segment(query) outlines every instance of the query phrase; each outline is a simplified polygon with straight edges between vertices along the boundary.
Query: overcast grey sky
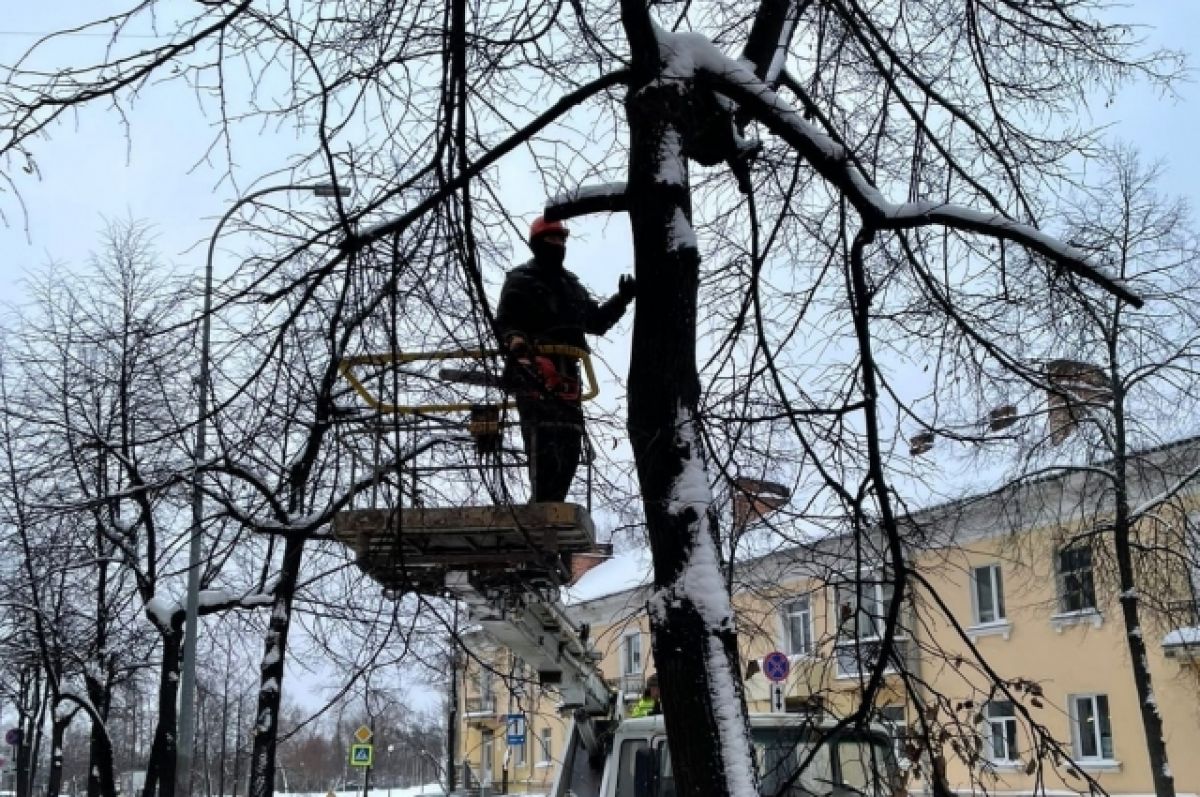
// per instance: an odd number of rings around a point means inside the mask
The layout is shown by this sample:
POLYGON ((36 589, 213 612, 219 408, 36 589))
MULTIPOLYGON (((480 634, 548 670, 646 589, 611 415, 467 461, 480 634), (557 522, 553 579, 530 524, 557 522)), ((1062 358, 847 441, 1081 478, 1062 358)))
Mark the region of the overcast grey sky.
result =
MULTIPOLYGON (((216 218, 255 178, 285 165, 289 132, 245 135, 236 152, 238 187, 223 180, 223 162, 206 163, 202 159, 212 133, 212 120, 200 115, 195 101, 172 84, 164 88, 149 87, 133 106, 126 132, 116 115, 104 107, 89 108, 53 130, 51 139, 37 142, 38 179, 17 174, 29 221, 29 228, 12 194, 0 194, 6 224, 0 227, 0 246, 5 254, 0 280, 0 297, 12 300, 20 276, 52 259, 81 267, 105 217, 129 216, 155 224, 162 253, 182 269, 201 268, 204 244, 216 218)), ((1164 189, 1194 199, 1200 191, 1200 160, 1193 152, 1200 123, 1200 86, 1192 82, 1180 85, 1178 98, 1158 96, 1141 85, 1124 90, 1107 109, 1097 102, 1094 121, 1112 125, 1113 136, 1137 145, 1149 158, 1165 160, 1170 165, 1164 189)), ((0 25, 0 63, 11 63, 37 36, 128 4, 111 0, 10 4, 0 25)), ((1200 28, 1200 3, 1193 0, 1142 0, 1116 13, 1120 18, 1137 20, 1146 25, 1145 36, 1154 45, 1193 51, 1200 28)), ((603 292, 621 268, 613 269, 613 247, 627 240, 623 224, 607 225, 597 220, 581 226, 592 235, 577 236, 572 258, 595 259, 604 277, 593 288, 603 292), (602 238, 605 252, 591 251, 602 238)), ((513 194, 512 212, 528 219, 538 211, 541 187, 531 182, 513 194)), ((105 44, 98 37, 71 38, 69 46, 87 51, 105 44)))

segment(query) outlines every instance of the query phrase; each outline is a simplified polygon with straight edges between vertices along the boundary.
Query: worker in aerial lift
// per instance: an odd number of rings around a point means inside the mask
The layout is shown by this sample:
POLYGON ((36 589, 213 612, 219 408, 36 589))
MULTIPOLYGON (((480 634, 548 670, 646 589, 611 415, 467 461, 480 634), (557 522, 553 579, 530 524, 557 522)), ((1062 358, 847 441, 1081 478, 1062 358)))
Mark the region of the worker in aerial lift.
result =
POLYGON ((656 715, 661 713, 660 702, 660 696, 657 675, 656 673, 649 676, 641 698, 630 708, 628 716, 634 718, 656 715))
POLYGON ((582 446, 583 416, 580 400, 580 367, 575 357, 538 355, 537 347, 544 345, 565 345, 587 350, 586 333, 602 335, 618 322, 635 295, 635 280, 629 275, 620 276, 617 294, 602 303, 595 301, 574 274, 564 267, 568 230, 564 224, 538 217, 531 226, 528 240, 534 258, 510 271, 503 286, 495 319, 497 335, 510 359, 507 374, 515 389, 523 439, 528 456, 533 502, 561 502, 565 499, 579 463, 582 446))

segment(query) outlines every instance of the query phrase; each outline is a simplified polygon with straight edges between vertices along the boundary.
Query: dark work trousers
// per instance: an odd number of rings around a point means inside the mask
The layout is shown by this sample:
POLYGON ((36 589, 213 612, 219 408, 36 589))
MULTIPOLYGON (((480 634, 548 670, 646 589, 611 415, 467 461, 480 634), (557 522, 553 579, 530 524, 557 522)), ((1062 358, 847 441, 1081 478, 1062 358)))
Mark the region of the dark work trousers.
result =
POLYGON ((548 398, 517 397, 522 435, 529 464, 532 502, 561 502, 565 500, 580 460, 584 427, 582 409, 579 401, 548 398))

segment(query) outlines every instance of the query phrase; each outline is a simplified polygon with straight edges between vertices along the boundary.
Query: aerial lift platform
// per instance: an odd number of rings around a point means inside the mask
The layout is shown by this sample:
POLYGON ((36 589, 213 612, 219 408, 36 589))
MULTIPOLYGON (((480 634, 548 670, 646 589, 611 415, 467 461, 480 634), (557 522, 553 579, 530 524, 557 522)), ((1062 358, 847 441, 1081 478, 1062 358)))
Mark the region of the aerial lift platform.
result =
MULTIPOLYGON (((459 600, 467 608, 468 620, 535 669, 542 684, 554 685, 561 697, 559 709, 582 721, 589 749, 599 750, 587 718, 608 716, 615 700, 596 663, 600 657, 587 638, 587 630, 572 623, 557 596, 570 579, 570 555, 595 551, 595 530, 587 507, 571 503, 532 503, 483 506, 425 506, 347 509, 334 516, 333 536, 355 552, 357 566, 393 596, 411 592, 459 600)), ((347 358, 340 371, 363 402, 375 413, 422 417, 432 415, 467 415, 465 425, 478 451, 498 451, 502 438, 501 411, 514 405, 508 398, 489 404, 454 402, 405 404, 384 402, 368 389, 356 371, 363 368, 401 368, 418 361, 480 360, 501 355, 494 351, 455 350, 424 353, 398 353, 347 358)), ((598 393, 594 372, 586 351, 564 346, 542 347, 543 353, 579 357, 588 385, 580 400, 592 399, 598 393)), ((460 385, 498 387, 498 381, 482 370, 441 369, 439 379, 460 385)))
POLYGON ((538 572, 548 582, 569 577, 566 567, 569 555, 591 551, 595 544, 594 528, 586 508, 572 503, 543 503, 486 507, 421 507, 397 509, 363 509, 343 511, 335 518, 333 530, 335 537, 355 550, 360 567, 388 590, 403 591, 406 585, 435 584, 443 573, 456 568, 479 572, 481 578, 512 571, 531 576, 538 572))

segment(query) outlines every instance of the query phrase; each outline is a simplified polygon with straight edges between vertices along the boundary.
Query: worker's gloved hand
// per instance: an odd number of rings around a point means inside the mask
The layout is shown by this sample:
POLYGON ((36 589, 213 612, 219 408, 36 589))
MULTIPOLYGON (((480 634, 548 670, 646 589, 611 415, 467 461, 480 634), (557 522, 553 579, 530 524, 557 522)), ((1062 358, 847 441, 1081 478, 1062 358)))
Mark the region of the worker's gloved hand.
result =
POLYGON ((633 300, 636 294, 636 281, 634 277, 629 275, 623 275, 619 278, 618 287, 618 294, 622 300, 627 303, 633 300))
POLYGON ((532 358, 533 372, 541 387, 548 393, 553 394, 562 392, 565 382, 559 373, 552 359, 544 356, 536 356, 532 358))

